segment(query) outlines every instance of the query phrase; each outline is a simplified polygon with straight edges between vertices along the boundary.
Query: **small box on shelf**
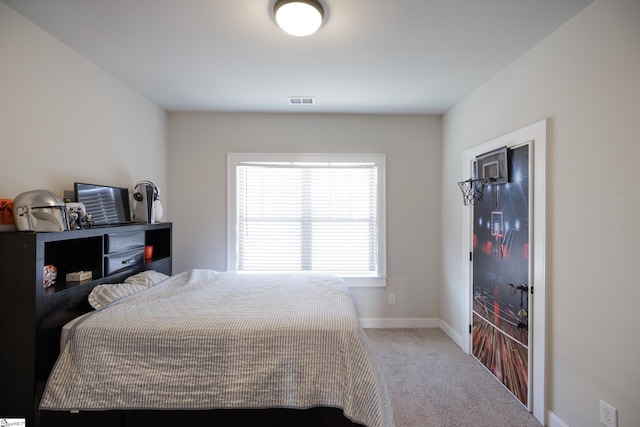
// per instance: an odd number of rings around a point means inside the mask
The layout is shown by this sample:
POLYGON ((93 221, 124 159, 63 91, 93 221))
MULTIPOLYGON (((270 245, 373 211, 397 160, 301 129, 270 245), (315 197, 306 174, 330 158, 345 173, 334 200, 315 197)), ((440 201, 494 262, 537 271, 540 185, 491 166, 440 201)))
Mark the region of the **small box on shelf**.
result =
POLYGON ((77 272, 72 272, 67 274, 66 277, 66 281, 69 282, 78 282, 88 280, 92 278, 92 272, 90 271, 79 271, 77 272))

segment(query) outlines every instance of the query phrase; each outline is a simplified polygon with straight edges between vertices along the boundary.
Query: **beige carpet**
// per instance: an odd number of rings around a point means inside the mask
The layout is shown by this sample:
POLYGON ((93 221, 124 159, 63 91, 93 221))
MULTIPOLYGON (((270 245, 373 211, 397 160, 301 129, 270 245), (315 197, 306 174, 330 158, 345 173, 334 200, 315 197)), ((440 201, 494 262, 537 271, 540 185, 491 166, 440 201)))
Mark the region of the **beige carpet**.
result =
POLYGON ((379 359, 392 401, 396 427, 541 427, 540 423, 499 383, 474 358, 464 353, 441 329, 366 329, 379 359))

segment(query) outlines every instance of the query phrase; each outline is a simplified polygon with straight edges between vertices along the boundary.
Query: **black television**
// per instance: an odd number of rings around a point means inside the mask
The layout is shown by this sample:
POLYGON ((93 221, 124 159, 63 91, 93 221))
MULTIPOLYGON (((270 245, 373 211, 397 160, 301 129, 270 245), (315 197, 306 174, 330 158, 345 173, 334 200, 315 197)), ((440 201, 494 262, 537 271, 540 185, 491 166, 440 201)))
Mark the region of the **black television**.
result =
POLYGON ((131 215, 129 197, 129 190, 125 188, 75 182, 74 189, 76 201, 84 204, 87 214, 91 214, 95 225, 118 225, 131 223, 131 215))

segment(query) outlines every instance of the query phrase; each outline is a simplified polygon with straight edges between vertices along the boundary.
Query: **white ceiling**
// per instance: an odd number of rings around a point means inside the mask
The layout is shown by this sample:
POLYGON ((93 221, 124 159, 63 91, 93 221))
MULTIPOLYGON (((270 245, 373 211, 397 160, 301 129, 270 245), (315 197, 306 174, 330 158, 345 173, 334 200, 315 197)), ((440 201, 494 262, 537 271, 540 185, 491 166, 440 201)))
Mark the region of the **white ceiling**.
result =
POLYGON ((277 27, 272 11, 275 0, 2 0, 8 5, 139 92, 169 111, 199 110, 216 111, 441 114, 543 39, 589 4, 593 0, 320 0, 325 9, 325 22, 316 34, 301 38, 289 36, 277 27), (315 96, 316 105, 293 106, 288 104, 288 96, 315 96))

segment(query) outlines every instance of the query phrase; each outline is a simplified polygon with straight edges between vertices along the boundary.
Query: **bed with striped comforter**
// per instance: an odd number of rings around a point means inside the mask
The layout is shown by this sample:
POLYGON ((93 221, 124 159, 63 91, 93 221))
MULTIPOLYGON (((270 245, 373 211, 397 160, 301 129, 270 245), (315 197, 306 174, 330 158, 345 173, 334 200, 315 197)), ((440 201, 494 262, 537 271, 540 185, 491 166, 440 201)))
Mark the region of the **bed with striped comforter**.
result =
POLYGON ((192 270, 172 277, 149 289, 122 299, 87 316, 73 326, 45 389, 40 408, 46 410, 214 409, 219 408, 306 408, 324 406, 341 408, 348 418, 370 427, 394 426, 390 401, 380 370, 365 333, 359 325, 348 289, 340 278, 328 275, 243 275, 205 270, 192 270))

